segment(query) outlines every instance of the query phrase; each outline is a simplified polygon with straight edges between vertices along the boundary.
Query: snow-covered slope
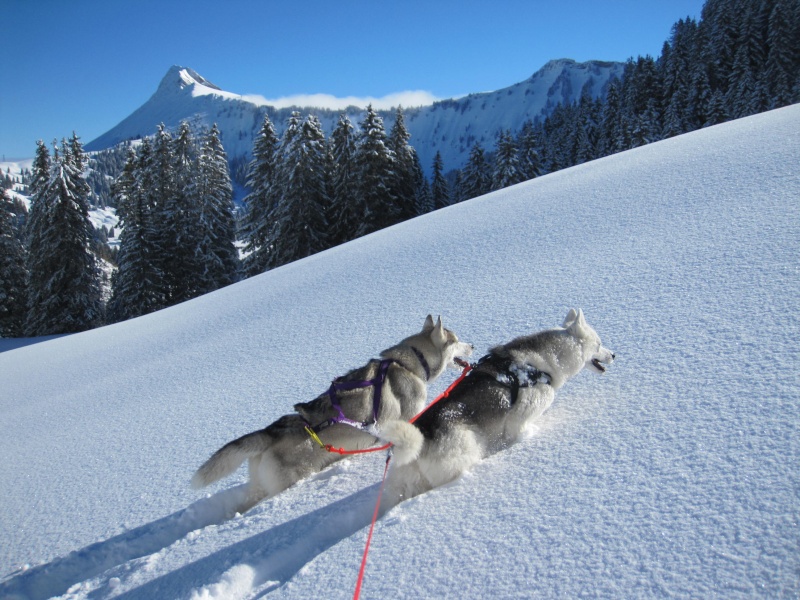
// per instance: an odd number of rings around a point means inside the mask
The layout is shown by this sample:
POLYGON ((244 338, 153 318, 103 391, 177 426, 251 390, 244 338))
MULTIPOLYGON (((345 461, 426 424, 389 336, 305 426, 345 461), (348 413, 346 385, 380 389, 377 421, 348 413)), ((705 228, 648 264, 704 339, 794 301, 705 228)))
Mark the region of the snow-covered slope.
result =
POLYGON ((246 476, 242 470, 205 496, 187 487, 192 471, 223 442, 264 425, 324 389, 332 378, 418 328, 427 312, 441 313, 446 323, 477 346, 477 357, 498 341, 560 323, 569 306, 580 306, 618 358, 605 377, 584 374, 567 384, 527 439, 483 462, 461 480, 400 505, 377 524, 364 585, 364 598, 607 597, 786 598, 800 595, 800 348, 800 224, 799 213, 800 106, 793 106, 646 146, 550 175, 421 217, 145 318, 0 353, 0 570, 0 597, 155 598, 351 597, 384 458, 380 455, 348 460, 227 522, 220 516, 246 476))
MULTIPOLYGON (((487 150, 493 147, 497 132, 503 129, 517 130, 525 121, 546 117, 559 104, 577 101, 584 89, 594 97, 604 94, 606 85, 611 78, 621 76, 624 65, 620 63, 593 61, 581 63, 566 59, 551 61, 526 81, 496 91, 469 95, 463 98, 442 101, 429 106, 407 109, 407 126, 424 169, 429 169, 437 151, 441 152, 445 167, 449 169, 462 167, 474 142, 479 141, 487 150)), ((152 135, 160 122, 175 128, 183 119, 208 125, 218 123, 226 151, 231 160, 251 155, 253 137, 259 130, 266 113, 281 133, 292 110, 318 114, 326 132, 331 133, 341 111, 306 108, 276 108, 243 96, 222 90, 189 68, 173 66, 164 77, 154 95, 143 105, 114 128, 86 145, 86 150, 98 150, 110 147, 122 141, 152 135)), ((354 122, 361 121, 363 108, 352 107, 346 111, 354 122)), ((380 111, 388 130, 394 120, 394 111, 380 111)))

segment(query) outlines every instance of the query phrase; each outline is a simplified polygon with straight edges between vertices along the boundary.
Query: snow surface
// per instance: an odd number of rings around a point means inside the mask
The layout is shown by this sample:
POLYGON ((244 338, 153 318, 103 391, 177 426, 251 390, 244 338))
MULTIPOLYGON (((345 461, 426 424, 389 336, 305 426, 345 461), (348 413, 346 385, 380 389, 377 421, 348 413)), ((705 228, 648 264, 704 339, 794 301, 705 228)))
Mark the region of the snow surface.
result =
MULTIPOLYGON (((362 598, 580 597, 787 598, 800 595, 800 213, 800 106, 794 106, 660 142, 550 175, 421 217, 164 311, 112 326, 0 353, 0 541, 0 597, 135 598, 351 597, 385 457, 378 455, 346 460, 237 518, 224 521, 225 508, 241 493, 244 469, 204 494, 188 489, 193 470, 224 442, 266 424, 324 389, 330 380, 420 327, 427 312, 438 314, 481 354, 495 343, 560 323, 570 306, 581 307, 618 359, 603 377, 585 373, 566 385, 526 439, 485 461, 459 480, 396 507, 376 524, 362 598)), ((435 394, 457 375, 452 372, 431 390, 435 394)))

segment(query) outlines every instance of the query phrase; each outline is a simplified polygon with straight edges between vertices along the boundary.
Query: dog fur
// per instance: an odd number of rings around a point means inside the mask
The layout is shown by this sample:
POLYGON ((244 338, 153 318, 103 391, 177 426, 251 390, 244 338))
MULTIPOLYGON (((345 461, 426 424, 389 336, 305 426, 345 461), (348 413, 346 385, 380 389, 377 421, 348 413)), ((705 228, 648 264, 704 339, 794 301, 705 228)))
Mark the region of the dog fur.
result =
MULTIPOLYGON (((328 452, 319 446, 304 429, 308 425, 313 427, 339 416, 327 390, 312 401, 294 405, 295 413, 284 415, 264 429, 250 433, 228 443, 214 453, 194 474, 191 485, 195 488, 204 487, 232 473, 247 459, 249 464, 249 479, 245 498, 237 512, 245 512, 263 499, 278 494, 301 479, 319 471, 342 458, 340 454, 328 452)), ((454 333, 443 326, 441 318, 435 323, 429 314, 421 331, 380 353, 381 359, 394 359, 387 369, 381 390, 381 400, 376 423, 369 429, 386 421, 409 420, 424 407, 427 396, 426 384, 435 379, 449 366, 455 367, 454 358, 470 356, 472 345, 460 341, 454 333)), ((343 423, 333 423, 317 432, 323 444, 350 449, 362 449, 373 445, 379 440, 368 431, 343 423)), ((337 399, 346 419, 368 424, 373 418, 373 387, 362 387, 336 393, 337 399)), ((373 359, 361 367, 350 371, 336 381, 365 381, 375 379, 380 366, 380 360, 373 359)))
POLYGON ((394 455, 386 486, 383 507, 384 512, 402 501, 454 480, 486 456, 503 448, 517 440, 527 425, 546 410, 553 402, 555 391, 585 368, 596 373, 605 373, 605 364, 611 363, 615 357, 612 351, 602 346, 599 336, 587 323, 581 310, 571 309, 561 327, 517 338, 506 344, 495 347, 449 395, 435 404, 413 423, 398 420, 382 422, 379 434, 380 438, 394 444, 394 455), (515 395, 511 380, 521 384, 515 395))

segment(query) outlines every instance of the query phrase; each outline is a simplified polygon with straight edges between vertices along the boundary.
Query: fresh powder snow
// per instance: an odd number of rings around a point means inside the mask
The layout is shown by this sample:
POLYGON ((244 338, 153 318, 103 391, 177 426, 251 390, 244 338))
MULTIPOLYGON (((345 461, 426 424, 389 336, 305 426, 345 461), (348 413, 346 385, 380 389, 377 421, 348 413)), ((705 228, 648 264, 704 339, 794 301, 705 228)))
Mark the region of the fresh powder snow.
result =
MULTIPOLYGON (((800 595, 800 238, 800 106, 793 106, 663 141, 545 176, 401 224, 155 314, 96 330, 32 344, 0 354, 0 576, 0 598, 346 598, 352 595, 384 464, 383 454, 345 460, 236 518, 224 520, 247 477, 245 468, 202 493, 188 488, 193 471, 221 444, 264 425, 325 390, 330 380, 419 329, 430 311, 476 347, 476 359, 497 343, 561 323, 569 307, 580 307, 618 358, 603 377, 585 372, 560 389, 553 405, 518 444, 487 459, 459 480, 397 506, 376 524, 363 587, 363 598, 608 597, 790 598, 800 595)), ((430 390, 433 397, 458 375, 453 370, 430 390)))

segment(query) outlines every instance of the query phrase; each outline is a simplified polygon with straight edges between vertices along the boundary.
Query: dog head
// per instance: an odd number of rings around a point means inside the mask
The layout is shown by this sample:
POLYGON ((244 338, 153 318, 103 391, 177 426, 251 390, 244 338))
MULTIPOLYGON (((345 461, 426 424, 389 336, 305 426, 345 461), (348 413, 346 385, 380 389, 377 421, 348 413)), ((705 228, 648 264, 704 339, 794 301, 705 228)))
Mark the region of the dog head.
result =
POLYGON ((459 367, 455 359, 469 357, 473 350, 473 345, 461 342, 454 332, 444 327, 440 316, 435 323, 432 316, 428 315, 420 332, 402 340, 399 344, 383 351, 380 355, 385 358, 395 358, 402 361, 408 360, 411 364, 418 360, 424 369, 427 381, 432 381, 442 374, 447 367, 459 367))
POLYGON ((601 374, 606 371, 606 365, 610 364, 615 358, 614 352, 607 348, 603 347, 599 336, 595 331, 586 321, 581 309, 571 309, 564 321, 563 328, 576 339, 582 349, 585 367, 596 373, 601 374))
POLYGON ((441 316, 439 316, 435 324, 430 313, 426 318, 425 322, 423 326, 422 334, 427 335, 435 348, 442 354, 443 360, 446 366, 458 367, 455 358, 467 358, 471 355, 474 348, 472 344, 461 342, 454 332, 444 327, 442 323, 441 316))

